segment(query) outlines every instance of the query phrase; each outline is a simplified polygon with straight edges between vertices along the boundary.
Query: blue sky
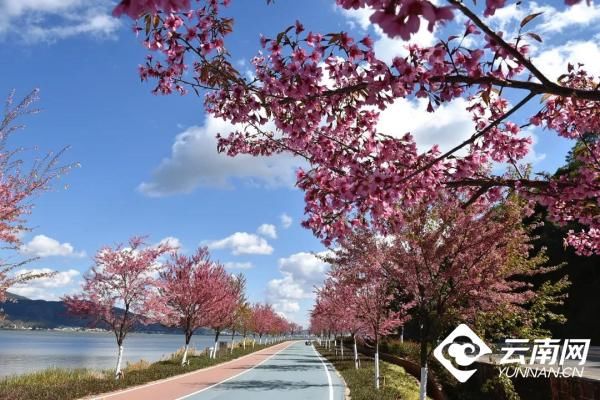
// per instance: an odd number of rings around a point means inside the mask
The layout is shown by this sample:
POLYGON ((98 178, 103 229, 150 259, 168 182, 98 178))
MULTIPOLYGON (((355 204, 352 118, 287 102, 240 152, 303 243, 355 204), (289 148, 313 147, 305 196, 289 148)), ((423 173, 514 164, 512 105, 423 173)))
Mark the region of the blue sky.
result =
MULTIPOLYGON (((226 125, 204 115, 201 100, 193 95, 160 97, 150 94, 151 85, 140 83, 136 70, 146 53, 132 32, 130 20, 116 20, 108 15, 114 2, 106 0, 5 0, 0 3, 0 68, 3 78, 0 84, 0 94, 15 88, 21 96, 37 86, 41 89, 41 114, 26 118, 27 129, 12 142, 54 151, 70 145, 63 163, 79 162, 81 166, 62 178, 52 192, 41 195, 29 220, 33 230, 25 235, 21 256, 36 255, 43 257, 28 268, 50 268, 62 272, 57 277, 12 290, 33 298, 55 299, 76 289, 83 273, 91 264, 91 257, 100 246, 126 241, 132 234, 148 235, 150 244, 172 237, 188 252, 200 244, 210 244, 215 258, 229 265, 232 272, 244 272, 248 278, 248 294, 251 301, 272 301, 279 310, 298 322, 305 322, 313 285, 320 283, 327 267, 309 253, 323 251, 323 246, 299 225, 303 212, 303 193, 293 188, 293 171, 299 161, 285 157, 273 159, 230 159, 216 154, 213 135, 226 125)), ((226 44, 241 69, 258 49, 258 34, 273 35, 300 18, 308 30, 327 32, 346 29, 360 36, 368 31, 376 41, 376 52, 384 59, 403 53, 402 44, 382 37, 378 30, 368 25, 363 12, 344 13, 335 9, 333 0, 279 1, 267 7, 264 0, 234 0, 227 13, 236 18, 235 30, 226 44)), ((533 57, 550 76, 559 76, 568 60, 583 60, 598 74, 600 6, 565 9, 562 3, 527 3, 518 9, 513 6, 501 11, 490 23, 510 32, 524 16, 541 8, 546 12, 533 26, 544 36, 544 43, 534 50, 533 57)), ((438 114, 428 115, 417 101, 401 101, 382 116, 381 129, 390 133, 414 132, 423 149, 440 140, 447 147, 472 133, 470 120, 461 101, 445 106, 438 114)), ((531 160, 537 170, 554 170, 563 160, 570 144, 547 132, 531 131, 537 140, 531 160)), ((452 27, 431 34, 422 30, 415 40, 428 45, 452 27)), ((530 111, 539 105, 535 100, 530 111)))

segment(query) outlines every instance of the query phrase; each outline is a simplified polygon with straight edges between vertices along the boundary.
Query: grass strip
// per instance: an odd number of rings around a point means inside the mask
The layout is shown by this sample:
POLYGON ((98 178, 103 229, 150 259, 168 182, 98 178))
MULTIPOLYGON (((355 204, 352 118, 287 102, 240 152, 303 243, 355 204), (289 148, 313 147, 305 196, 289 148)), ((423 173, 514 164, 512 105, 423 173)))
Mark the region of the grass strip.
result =
POLYGON ((380 361, 380 374, 382 377, 380 390, 376 390, 374 386, 374 361, 364 356, 360 355, 360 368, 356 370, 352 354, 349 350, 345 355, 343 359, 332 350, 328 350, 323 347, 315 346, 321 355, 331 362, 343 378, 350 391, 351 400, 418 400, 419 394, 419 381, 407 373, 402 367, 385 362, 380 361))

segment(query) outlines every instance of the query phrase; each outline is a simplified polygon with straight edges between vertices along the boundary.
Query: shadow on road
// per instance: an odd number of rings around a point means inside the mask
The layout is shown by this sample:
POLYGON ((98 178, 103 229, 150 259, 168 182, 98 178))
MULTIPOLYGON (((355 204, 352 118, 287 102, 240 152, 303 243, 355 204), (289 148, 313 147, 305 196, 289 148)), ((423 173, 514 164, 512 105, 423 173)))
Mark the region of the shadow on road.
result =
POLYGON ((256 391, 287 390, 293 391, 294 390, 298 390, 319 387, 327 388, 329 384, 316 384, 305 381, 296 381, 296 382, 285 380, 243 380, 239 381, 232 381, 221 384, 218 390, 233 390, 256 391))

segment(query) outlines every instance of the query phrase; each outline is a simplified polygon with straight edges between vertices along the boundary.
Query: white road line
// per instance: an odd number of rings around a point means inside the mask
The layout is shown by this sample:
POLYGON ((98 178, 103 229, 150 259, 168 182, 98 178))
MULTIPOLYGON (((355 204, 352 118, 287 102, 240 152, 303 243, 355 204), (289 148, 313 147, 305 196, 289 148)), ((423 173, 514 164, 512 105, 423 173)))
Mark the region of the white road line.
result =
POLYGON ((329 388, 329 400, 333 400, 334 399, 334 395, 332 381, 329 369, 321 356, 313 345, 313 350, 321 362, 325 370, 327 377, 329 388))
MULTIPOLYGON (((255 355, 259 351, 253 352, 241 357, 236 358, 226 362, 218 364, 208 367, 199 369, 182 374, 176 375, 172 377, 162 379, 123 390, 101 395, 98 397, 92 397, 91 400, 103 400, 107 398, 141 389, 148 387, 165 383, 171 381, 181 379, 190 375, 197 374, 205 371, 210 370, 228 365, 228 364, 236 362, 255 355)), ((271 348, 266 348, 262 350, 267 350, 271 348)), ((286 348, 290 346, 288 345, 286 348)))
POLYGON ((208 387, 202 389, 184 396, 180 397, 174 400, 182 400, 203 392, 210 389, 222 384, 228 381, 236 378, 252 370, 257 367, 266 362, 277 355, 281 352, 285 350, 296 342, 292 342, 282 349, 273 354, 259 363, 250 368, 243 371, 235 375, 225 379, 208 387))

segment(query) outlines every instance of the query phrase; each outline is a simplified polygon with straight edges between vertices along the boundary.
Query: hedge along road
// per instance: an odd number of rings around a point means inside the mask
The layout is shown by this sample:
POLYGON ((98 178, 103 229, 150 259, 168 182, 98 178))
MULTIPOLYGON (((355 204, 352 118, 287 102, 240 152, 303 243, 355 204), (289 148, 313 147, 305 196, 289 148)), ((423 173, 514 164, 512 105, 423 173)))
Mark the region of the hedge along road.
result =
POLYGON ((302 399, 327 400, 343 400, 345 388, 332 366, 317 353, 313 346, 308 346, 301 342, 287 342, 220 365, 161 381, 122 391, 95 397, 96 399, 119 400, 229 400, 237 399, 260 400, 298 400, 302 399))

